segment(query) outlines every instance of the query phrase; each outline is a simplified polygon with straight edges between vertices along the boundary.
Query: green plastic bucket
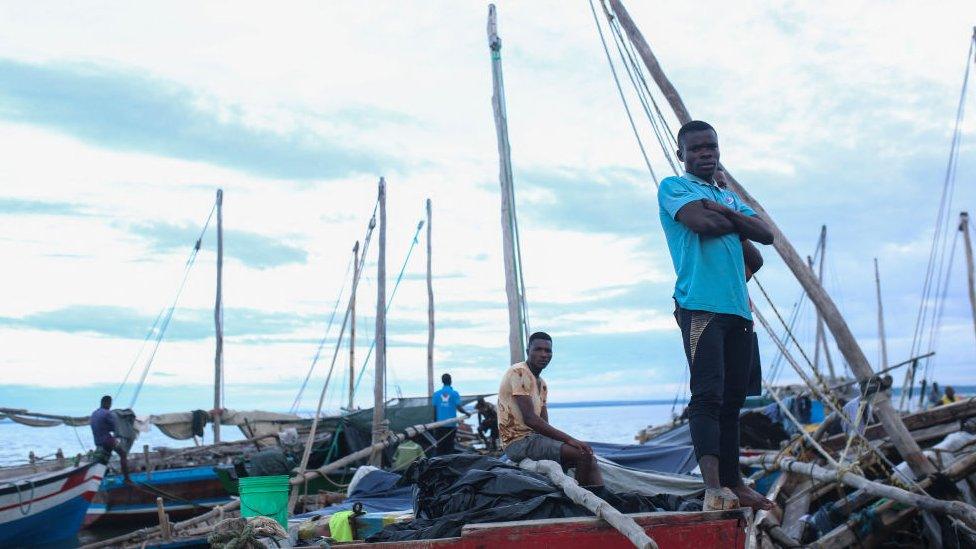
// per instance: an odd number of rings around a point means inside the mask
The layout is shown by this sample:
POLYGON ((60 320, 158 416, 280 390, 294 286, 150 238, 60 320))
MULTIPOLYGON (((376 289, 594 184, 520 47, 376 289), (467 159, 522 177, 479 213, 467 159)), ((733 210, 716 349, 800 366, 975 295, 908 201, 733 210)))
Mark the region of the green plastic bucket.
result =
POLYGON ((245 518, 256 516, 263 516, 275 519, 282 527, 287 529, 287 519, 288 511, 287 507, 289 495, 289 477, 285 475, 246 477, 239 479, 239 490, 241 505, 241 516, 245 518))

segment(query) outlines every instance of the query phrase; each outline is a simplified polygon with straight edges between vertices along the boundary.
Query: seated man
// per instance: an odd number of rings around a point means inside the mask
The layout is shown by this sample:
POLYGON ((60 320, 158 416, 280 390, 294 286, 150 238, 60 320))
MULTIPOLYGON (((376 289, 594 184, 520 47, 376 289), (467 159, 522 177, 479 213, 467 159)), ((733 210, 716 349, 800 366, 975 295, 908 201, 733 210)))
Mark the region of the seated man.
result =
POLYGON ((553 354, 551 336, 542 332, 536 332, 529 337, 526 362, 514 364, 503 377, 498 394, 498 421, 502 446, 507 456, 517 463, 526 458, 534 460, 550 460, 558 462, 565 468, 575 468, 578 484, 585 486, 603 486, 603 481, 592 449, 587 443, 577 440, 549 424, 547 408, 547 386, 540 373, 549 363, 553 354))

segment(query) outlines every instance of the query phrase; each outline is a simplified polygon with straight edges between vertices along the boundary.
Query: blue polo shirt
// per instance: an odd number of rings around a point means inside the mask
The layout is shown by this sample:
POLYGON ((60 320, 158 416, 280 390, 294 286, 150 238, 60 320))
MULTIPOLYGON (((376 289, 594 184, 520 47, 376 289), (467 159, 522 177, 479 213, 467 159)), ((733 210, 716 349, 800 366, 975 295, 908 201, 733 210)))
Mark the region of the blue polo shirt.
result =
POLYGON ((436 420, 439 421, 457 417, 457 407, 461 402, 461 397, 450 385, 444 385, 443 388, 435 392, 432 397, 432 404, 436 411, 436 420))
POLYGON ((658 192, 659 214, 677 277, 673 296, 681 308, 736 315, 751 320, 742 245, 737 234, 732 233, 717 237, 701 236, 676 220, 677 212, 685 205, 693 201, 704 199, 715 201, 749 216, 756 216, 755 212, 732 191, 701 179, 687 172, 682 177, 667 177, 661 182, 658 192))

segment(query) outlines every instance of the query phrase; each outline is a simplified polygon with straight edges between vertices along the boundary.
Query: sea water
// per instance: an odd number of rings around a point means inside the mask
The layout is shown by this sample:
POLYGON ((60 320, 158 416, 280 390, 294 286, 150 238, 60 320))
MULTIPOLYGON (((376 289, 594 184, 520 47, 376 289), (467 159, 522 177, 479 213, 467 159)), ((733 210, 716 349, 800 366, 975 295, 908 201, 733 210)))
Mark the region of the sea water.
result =
MULTIPOLYGON (((627 444, 634 443, 634 436, 643 428, 668 421, 671 417, 672 403, 618 403, 606 402, 597 404, 576 403, 568 404, 553 404, 549 409, 549 421, 559 429, 581 440, 627 444)), ((88 426, 77 427, 61 426, 39 428, 25 426, 6 419, 0 421, 0 465, 25 464, 31 451, 38 457, 52 456, 59 448, 69 458, 79 453, 84 453, 93 448, 92 434, 88 426)), ((134 454, 140 453, 143 446, 176 448, 195 446, 194 440, 173 440, 154 427, 148 433, 141 433, 132 450, 134 454)), ((224 427, 221 432, 222 440, 229 441, 244 438, 239 430, 232 427, 224 427)), ((203 442, 212 443, 212 432, 208 425, 203 442)), ((676 412, 682 411, 680 403, 676 412)), ((474 423, 474 417, 467 422, 474 423)))

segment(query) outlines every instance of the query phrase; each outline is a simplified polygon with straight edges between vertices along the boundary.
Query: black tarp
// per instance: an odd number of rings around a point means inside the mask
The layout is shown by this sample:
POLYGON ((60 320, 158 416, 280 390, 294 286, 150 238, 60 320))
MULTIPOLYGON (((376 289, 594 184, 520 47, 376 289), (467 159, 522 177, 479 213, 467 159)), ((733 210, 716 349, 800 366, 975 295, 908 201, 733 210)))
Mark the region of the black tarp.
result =
MULTIPOLYGON (((591 516, 590 512, 570 500, 544 476, 522 470, 508 463, 486 456, 463 454, 418 460, 404 474, 400 484, 414 486, 414 510, 416 518, 408 523, 391 525, 366 540, 370 542, 382 542, 441 538, 458 536, 464 524, 552 518, 591 516)), ((689 509, 683 500, 668 496, 647 497, 634 493, 611 493, 601 488, 594 492, 622 512, 642 512, 689 509)))

